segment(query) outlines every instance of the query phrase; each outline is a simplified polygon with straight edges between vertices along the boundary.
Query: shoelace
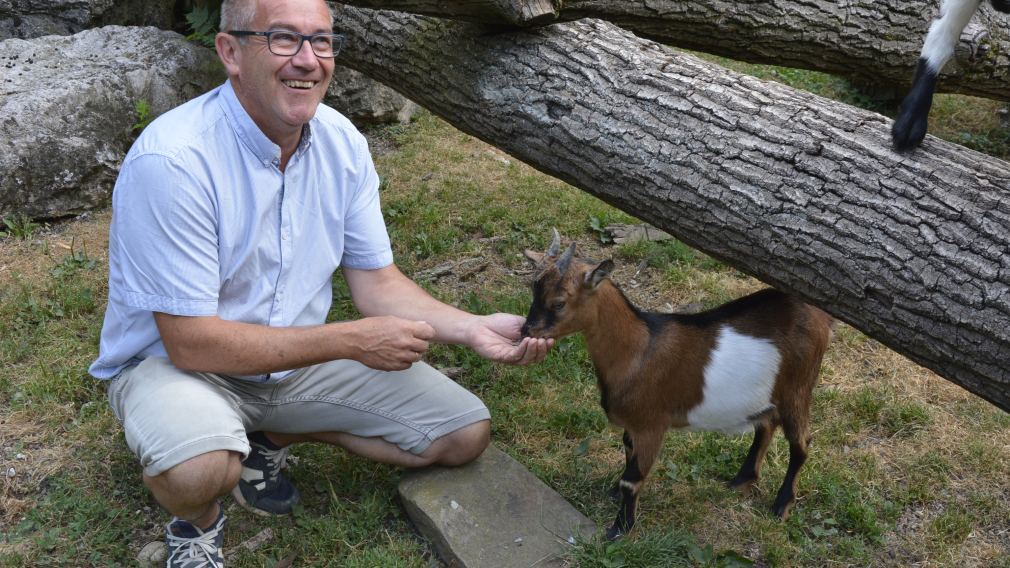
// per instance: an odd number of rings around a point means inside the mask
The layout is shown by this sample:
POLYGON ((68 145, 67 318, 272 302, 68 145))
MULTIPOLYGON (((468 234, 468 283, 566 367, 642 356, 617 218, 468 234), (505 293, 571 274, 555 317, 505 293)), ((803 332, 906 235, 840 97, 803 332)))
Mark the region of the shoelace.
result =
POLYGON ((174 547, 173 554, 168 560, 170 565, 173 559, 183 561, 185 568, 223 568, 224 564, 213 558, 220 552, 214 542, 220 529, 219 525, 204 532, 200 536, 189 538, 178 537, 169 531, 167 538, 170 548, 174 547))

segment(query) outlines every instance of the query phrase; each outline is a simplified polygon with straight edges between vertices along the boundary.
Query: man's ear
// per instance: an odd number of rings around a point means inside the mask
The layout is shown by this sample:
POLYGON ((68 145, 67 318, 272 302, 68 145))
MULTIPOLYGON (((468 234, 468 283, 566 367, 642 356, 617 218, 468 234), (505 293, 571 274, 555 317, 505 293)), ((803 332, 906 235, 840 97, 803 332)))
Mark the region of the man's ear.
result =
POLYGON ((229 77, 237 76, 239 72, 239 60, 242 54, 238 51, 240 47, 239 38, 220 31, 215 37, 215 47, 218 55, 229 77))

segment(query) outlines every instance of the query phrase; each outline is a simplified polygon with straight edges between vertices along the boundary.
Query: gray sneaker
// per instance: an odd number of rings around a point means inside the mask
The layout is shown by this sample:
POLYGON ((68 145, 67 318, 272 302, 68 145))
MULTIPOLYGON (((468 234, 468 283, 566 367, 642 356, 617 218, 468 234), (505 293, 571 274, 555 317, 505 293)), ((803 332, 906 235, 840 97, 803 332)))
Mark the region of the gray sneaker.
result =
POLYGON ((241 479, 231 492, 234 499, 246 510, 262 516, 276 516, 290 514, 301 498, 296 488, 280 471, 286 464, 288 449, 278 447, 268 441, 262 432, 253 432, 248 434, 251 451, 242 464, 241 479))
POLYGON ((226 522, 222 506, 217 520, 210 528, 203 530, 187 521, 176 518, 166 526, 166 543, 168 551, 166 568, 225 568, 222 554, 223 532, 226 522))

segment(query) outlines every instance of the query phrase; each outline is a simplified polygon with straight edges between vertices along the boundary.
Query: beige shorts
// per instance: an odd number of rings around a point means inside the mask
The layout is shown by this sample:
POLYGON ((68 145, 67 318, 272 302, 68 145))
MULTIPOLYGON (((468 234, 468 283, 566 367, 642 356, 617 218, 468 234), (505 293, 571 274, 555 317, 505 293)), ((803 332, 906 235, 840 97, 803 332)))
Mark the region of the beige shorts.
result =
POLYGON ((245 432, 262 431, 289 433, 345 432, 362 437, 379 437, 413 454, 420 454, 437 438, 490 417, 489 411, 479 398, 430 366, 419 362, 405 371, 387 372, 373 370, 355 361, 340 360, 301 369, 280 382, 263 384, 214 374, 182 372, 165 358, 153 357, 123 371, 108 385, 108 397, 114 414, 123 425, 128 446, 138 456, 146 474, 152 477, 200 454, 218 450, 232 450, 247 456, 249 447, 245 432))

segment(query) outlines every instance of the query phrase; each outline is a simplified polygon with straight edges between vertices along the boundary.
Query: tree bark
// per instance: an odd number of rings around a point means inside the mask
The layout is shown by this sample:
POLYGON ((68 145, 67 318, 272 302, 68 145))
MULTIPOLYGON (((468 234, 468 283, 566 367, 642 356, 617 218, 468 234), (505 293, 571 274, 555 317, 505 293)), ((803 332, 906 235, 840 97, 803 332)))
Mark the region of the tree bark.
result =
POLYGON ((557 14, 553 0, 466 0, 445 2, 441 0, 357 0, 345 3, 367 8, 393 10, 479 23, 524 26, 548 23, 556 20, 557 14))
POLYGON ((344 7, 337 20, 353 40, 340 61, 396 88, 462 130, 675 235, 683 241, 778 288, 796 294, 1003 409, 1010 410, 1010 254, 1010 164, 930 137, 912 157, 891 150, 888 118, 776 84, 737 74, 640 38, 599 20, 587 20, 524 31, 493 33, 478 25, 344 7))
MULTIPOLYGON (((885 87, 900 99, 911 80, 928 26, 939 11, 939 0, 718 0, 563 0, 558 16, 564 20, 595 18, 607 20, 647 38, 678 47, 710 53, 744 61, 816 70, 847 77, 858 84, 885 87)), ((1010 101, 1010 16, 996 12, 986 3, 963 33, 954 59, 945 67, 938 90, 1010 101)), ((474 0, 462 3, 415 0, 347 0, 347 4, 412 12, 448 18, 461 18, 462 6, 466 6, 466 20, 503 23, 486 16, 500 0, 474 0)), ((550 23, 546 13, 537 23, 550 23)))

